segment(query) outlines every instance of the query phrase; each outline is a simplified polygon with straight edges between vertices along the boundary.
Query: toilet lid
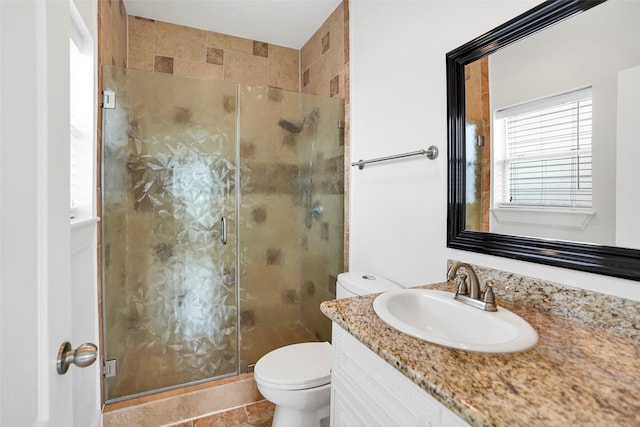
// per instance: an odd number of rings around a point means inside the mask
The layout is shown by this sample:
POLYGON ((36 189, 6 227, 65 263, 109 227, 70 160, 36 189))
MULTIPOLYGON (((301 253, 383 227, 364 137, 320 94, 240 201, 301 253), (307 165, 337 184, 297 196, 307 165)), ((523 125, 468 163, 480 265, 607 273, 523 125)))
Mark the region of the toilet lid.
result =
POLYGON ((331 344, 327 342, 308 342, 290 345, 272 351, 261 358, 254 367, 254 377, 256 382, 264 384, 270 387, 285 390, 299 390, 322 386, 330 383, 331 373, 331 344))
POLYGON ((357 295, 367 295, 375 293, 398 290, 402 289, 402 286, 388 279, 368 273, 352 272, 339 273, 337 280, 339 284, 345 289, 351 293, 357 295))

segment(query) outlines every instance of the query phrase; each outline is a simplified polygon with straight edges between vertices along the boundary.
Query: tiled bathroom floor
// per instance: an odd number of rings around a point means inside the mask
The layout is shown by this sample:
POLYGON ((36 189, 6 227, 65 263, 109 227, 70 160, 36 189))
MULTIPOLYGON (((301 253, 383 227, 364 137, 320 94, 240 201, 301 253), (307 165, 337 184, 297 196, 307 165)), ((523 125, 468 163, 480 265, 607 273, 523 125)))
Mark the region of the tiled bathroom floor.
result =
POLYGON ((270 427, 272 424, 275 406, 270 402, 265 400, 226 411, 203 417, 192 420, 170 425, 170 427, 270 427))

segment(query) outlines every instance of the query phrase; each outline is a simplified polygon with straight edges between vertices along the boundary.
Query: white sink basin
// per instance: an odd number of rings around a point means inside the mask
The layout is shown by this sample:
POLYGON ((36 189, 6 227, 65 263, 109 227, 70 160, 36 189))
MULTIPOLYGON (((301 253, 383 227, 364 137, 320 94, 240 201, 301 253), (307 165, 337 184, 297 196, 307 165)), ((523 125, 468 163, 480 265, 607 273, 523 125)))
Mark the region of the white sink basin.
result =
POLYGON ((499 306, 497 312, 488 312, 468 305, 454 299, 454 293, 422 289, 405 289, 381 294, 374 301, 373 306, 376 313, 385 323, 402 332, 425 341, 461 350, 490 353, 506 353, 522 351, 530 348, 537 343, 537 332, 521 317, 499 306))

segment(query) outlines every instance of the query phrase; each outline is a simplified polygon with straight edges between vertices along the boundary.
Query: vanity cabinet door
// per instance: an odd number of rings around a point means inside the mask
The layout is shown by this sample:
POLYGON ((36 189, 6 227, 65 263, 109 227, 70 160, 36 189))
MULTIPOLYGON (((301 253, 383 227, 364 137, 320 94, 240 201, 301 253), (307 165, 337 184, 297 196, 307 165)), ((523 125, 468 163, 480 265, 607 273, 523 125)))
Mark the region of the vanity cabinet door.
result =
POLYGON ((441 414, 441 427, 470 427, 470 425, 465 421, 447 408, 443 406, 441 414))
POLYGON ((441 406, 438 402, 341 328, 334 324, 333 329, 332 405, 331 424, 335 427, 394 427, 440 427, 441 406))

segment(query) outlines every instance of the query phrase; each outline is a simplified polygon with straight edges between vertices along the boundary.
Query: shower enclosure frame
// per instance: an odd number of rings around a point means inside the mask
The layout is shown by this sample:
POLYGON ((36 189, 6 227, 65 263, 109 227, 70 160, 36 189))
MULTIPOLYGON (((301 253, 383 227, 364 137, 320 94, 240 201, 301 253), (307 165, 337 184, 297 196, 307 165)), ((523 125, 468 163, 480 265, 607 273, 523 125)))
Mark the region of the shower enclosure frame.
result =
MULTIPOLYGON (((152 389, 114 396, 109 395, 109 379, 105 378, 105 401, 113 402, 186 385, 200 383, 241 373, 262 354, 284 344, 309 340, 330 340, 330 332, 314 331, 309 335, 291 337, 275 344, 254 342, 250 346, 253 353, 243 358, 243 345, 259 336, 262 319, 282 313, 284 317, 274 320, 271 331, 281 331, 293 312, 309 312, 318 299, 329 299, 335 297, 335 277, 343 269, 344 150, 342 130, 336 124, 344 120, 344 105, 342 100, 300 94, 273 88, 262 88, 234 83, 235 95, 221 100, 222 109, 233 110, 236 116, 234 128, 235 136, 234 146, 235 164, 232 187, 236 208, 229 218, 229 237, 240 245, 243 226, 263 234, 264 240, 269 239, 269 221, 280 213, 282 199, 292 206, 298 206, 297 220, 309 234, 298 238, 291 246, 263 248, 264 266, 244 258, 251 249, 242 250, 238 247, 234 255, 235 310, 236 346, 235 368, 232 372, 152 389), (263 295, 258 291, 245 292, 241 284, 252 276, 267 277, 290 261, 289 254, 296 251, 307 255, 311 244, 312 249, 339 254, 339 259, 319 262, 324 265, 328 282, 320 284, 320 280, 298 277, 295 284, 263 295), (298 102, 298 108, 307 108, 307 112, 285 111, 267 119, 269 126, 247 131, 243 126, 260 116, 269 114, 259 110, 266 105, 268 111, 296 96, 305 99, 298 102), (288 166, 282 162, 282 157, 308 148, 312 148, 305 165, 288 166), (267 144, 260 142, 261 135, 271 134, 279 142, 268 146, 277 162, 270 164, 260 161, 261 150, 267 151, 267 144), (278 309, 263 309, 262 304, 273 293, 277 293, 278 309), (260 193, 266 191, 268 185, 283 193, 259 199, 260 193), (321 152, 313 152, 320 140, 328 140, 331 147, 321 152), (322 135, 318 135, 319 126, 330 127, 333 122, 333 129, 322 135), (322 243, 328 242, 339 243, 331 250, 323 249, 322 243), (323 105, 320 109, 305 106, 314 102, 323 105), (327 103, 337 110, 328 113, 327 103), (306 137, 312 138, 306 145, 302 140, 306 137), (314 178, 316 173, 325 173, 314 178)), ((108 278, 107 273, 110 251, 107 233, 103 227, 102 270, 104 357, 109 360, 109 323, 107 317, 108 278)), ((103 156, 102 179, 103 214, 107 210, 108 185, 103 156)), ((145 79, 155 78, 157 74, 114 67, 104 67, 122 71, 126 74, 143 74, 145 79)), ((177 120, 193 120, 193 113, 178 110, 173 117, 177 120)), ((173 76, 159 76, 159 78, 181 79, 196 84, 210 84, 197 79, 173 76)), ((108 136, 108 111, 104 111, 103 150, 108 136)), ((172 257, 171 249, 162 246, 156 254, 161 257, 172 257)), ((324 319, 330 331, 330 322, 322 316, 316 306, 317 316, 311 322, 324 319)), ((313 254, 303 263, 313 268, 315 259, 313 254)), ((103 215, 103 224, 109 223, 108 215, 103 215)), ((223 86, 231 83, 214 82, 223 86)), ((105 90, 109 86, 105 77, 105 90)), ((221 227, 217 220, 216 227, 221 227)))

